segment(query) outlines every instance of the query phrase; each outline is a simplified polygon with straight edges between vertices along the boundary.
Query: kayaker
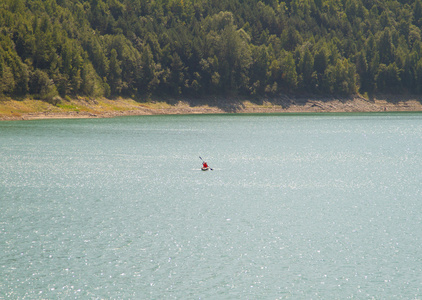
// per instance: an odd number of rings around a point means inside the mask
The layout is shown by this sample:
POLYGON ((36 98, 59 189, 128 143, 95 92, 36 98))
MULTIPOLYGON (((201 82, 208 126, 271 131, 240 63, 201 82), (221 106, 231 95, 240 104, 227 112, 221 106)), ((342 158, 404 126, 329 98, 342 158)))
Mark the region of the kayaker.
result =
POLYGON ((203 169, 208 168, 208 164, 204 161, 203 164, 203 168, 205 168, 203 169))

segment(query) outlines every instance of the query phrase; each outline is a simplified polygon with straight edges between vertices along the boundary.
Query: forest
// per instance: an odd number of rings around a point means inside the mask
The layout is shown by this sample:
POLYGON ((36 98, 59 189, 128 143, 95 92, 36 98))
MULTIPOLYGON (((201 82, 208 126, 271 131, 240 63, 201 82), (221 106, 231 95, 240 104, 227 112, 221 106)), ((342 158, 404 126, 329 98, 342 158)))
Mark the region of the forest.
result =
POLYGON ((231 0, 1 0, 0 5, 0 96, 18 99, 27 97, 48 101, 69 97, 130 97, 141 100, 144 96, 177 97, 232 96, 245 95, 255 97, 307 93, 319 95, 344 95, 380 93, 422 93, 422 0, 231 0))

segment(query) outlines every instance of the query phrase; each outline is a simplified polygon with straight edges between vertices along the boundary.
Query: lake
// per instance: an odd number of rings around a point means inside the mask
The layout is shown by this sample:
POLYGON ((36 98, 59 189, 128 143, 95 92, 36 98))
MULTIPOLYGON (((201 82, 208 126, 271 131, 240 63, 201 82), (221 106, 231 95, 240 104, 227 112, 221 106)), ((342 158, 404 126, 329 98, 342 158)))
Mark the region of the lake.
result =
POLYGON ((422 299, 422 113, 372 113, 368 114, 293 114, 140 116, 106 119, 52 120, 0 122, 0 298, 25 299, 302 299, 392 298, 422 299), (200 155, 214 170, 202 172, 200 155))

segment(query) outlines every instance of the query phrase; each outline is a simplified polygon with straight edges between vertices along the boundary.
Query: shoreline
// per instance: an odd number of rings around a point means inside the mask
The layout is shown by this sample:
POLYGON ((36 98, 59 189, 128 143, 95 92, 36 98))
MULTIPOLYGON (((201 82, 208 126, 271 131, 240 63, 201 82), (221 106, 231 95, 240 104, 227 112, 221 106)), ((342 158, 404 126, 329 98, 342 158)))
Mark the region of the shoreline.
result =
POLYGON ((120 98, 111 100, 103 98, 99 99, 80 98, 64 100, 55 105, 43 101, 26 99, 22 100, 4 99, 0 101, 0 121, 47 119, 90 118, 109 118, 123 116, 148 115, 197 114, 253 113, 310 113, 373 112, 422 112, 422 96, 398 96, 382 95, 368 99, 360 96, 340 97, 296 96, 284 96, 276 98, 264 98, 257 100, 239 97, 227 99, 218 97, 202 99, 203 104, 198 105, 198 99, 170 99, 166 101, 156 100, 151 100, 147 102, 137 102, 131 99, 120 98))

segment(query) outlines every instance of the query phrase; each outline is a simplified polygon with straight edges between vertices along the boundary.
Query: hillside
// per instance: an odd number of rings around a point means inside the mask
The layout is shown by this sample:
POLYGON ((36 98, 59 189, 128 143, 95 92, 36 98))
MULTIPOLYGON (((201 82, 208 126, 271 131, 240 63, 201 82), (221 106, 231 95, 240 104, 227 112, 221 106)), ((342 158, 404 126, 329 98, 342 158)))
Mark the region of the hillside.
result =
POLYGON ((300 95, 304 92, 319 95, 351 95, 368 93, 420 94, 422 90, 422 0, 288 0, 283 2, 276 0, 228 0, 216 1, 194 0, 72 0, 3 0, 0 4, 0 95, 17 99, 40 99, 55 104, 81 96, 95 98, 129 97, 137 100, 152 97, 194 97, 223 96, 230 101, 235 96, 262 97, 278 97, 287 93, 300 95))

